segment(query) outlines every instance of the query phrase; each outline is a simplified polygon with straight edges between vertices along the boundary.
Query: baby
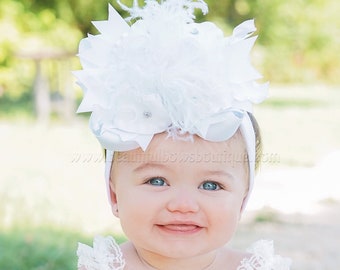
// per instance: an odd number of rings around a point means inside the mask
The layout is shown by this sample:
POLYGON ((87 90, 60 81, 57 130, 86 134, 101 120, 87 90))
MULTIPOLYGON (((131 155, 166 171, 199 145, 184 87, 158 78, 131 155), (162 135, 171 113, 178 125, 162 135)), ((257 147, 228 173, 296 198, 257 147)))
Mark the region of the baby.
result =
POLYGON ((257 123, 251 112, 252 103, 259 103, 267 96, 267 84, 260 85, 255 82, 260 76, 249 62, 249 53, 255 40, 251 35, 255 30, 253 21, 248 21, 235 28, 232 37, 225 38, 220 29, 211 23, 194 23, 194 9, 198 8, 207 13, 205 1, 173 0, 162 1, 148 0, 144 8, 139 8, 136 1, 131 9, 118 2, 122 8, 129 12, 135 23, 129 26, 111 6, 108 21, 93 23, 102 34, 88 37, 81 42, 79 55, 84 69, 75 73, 86 94, 78 112, 91 111, 90 127, 106 151, 106 183, 113 214, 119 218, 124 232, 129 240, 120 246, 110 237, 96 237, 93 248, 80 244, 78 250, 78 269, 85 270, 153 269, 172 270, 182 269, 191 270, 216 269, 220 270, 265 269, 289 269, 290 261, 274 254, 272 242, 259 241, 247 253, 234 250, 227 246, 234 233, 251 191, 255 172, 261 155, 261 140, 257 123))

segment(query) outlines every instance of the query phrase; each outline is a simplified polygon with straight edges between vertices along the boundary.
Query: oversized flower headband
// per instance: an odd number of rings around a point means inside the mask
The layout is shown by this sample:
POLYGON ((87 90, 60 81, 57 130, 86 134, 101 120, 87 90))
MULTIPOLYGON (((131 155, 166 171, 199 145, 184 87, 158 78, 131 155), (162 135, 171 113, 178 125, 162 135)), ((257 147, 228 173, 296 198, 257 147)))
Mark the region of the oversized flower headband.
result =
MULTIPOLYGON (((132 8, 127 8, 118 1, 122 8, 130 13, 128 20, 136 21, 131 26, 109 5, 109 20, 93 23, 100 32, 100 35, 90 35, 81 41, 79 48, 79 57, 84 70, 75 72, 78 82, 84 91, 84 98, 77 112, 91 112, 90 127, 102 146, 107 149, 110 157, 117 151, 127 151, 140 147, 145 150, 155 134, 167 132, 174 137, 185 134, 195 134, 209 141, 223 141, 228 139, 240 128, 247 144, 248 156, 250 161, 255 159, 255 141, 254 132, 247 111, 251 112, 253 103, 260 103, 267 95, 267 84, 259 84, 255 81, 262 77, 251 65, 249 57, 250 51, 256 39, 252 35, 256 30, 253 20, 246 21, 235 28, 231 37, 225 37, 221 29, 211 22, 195 23, 194 9, 201 9, 203 13, 207 13, 207 4, 202 0, 165 0, 160 3, 155 0, 145 0, 145 8, 140 8, 135 0, 132 8)), ((254 173, 254 162, 250 162, 250 186, 254 173)), ((107 181, 111 163, 107 163, 107 181)))

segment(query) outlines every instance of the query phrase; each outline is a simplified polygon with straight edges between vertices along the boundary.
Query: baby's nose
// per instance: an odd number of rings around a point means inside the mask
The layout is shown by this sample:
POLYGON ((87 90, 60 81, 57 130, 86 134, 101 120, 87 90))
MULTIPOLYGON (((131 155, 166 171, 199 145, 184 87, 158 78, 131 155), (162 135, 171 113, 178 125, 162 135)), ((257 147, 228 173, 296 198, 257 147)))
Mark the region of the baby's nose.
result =
POLYGON ((186 189, 182 188, 181 188, 174 190, 172 195, 168 202, 167 207, 170 212, 180 212, 184 213, 191 212, 197 212, 199 209, 199 205, 194 191, 190 191, 186 189))

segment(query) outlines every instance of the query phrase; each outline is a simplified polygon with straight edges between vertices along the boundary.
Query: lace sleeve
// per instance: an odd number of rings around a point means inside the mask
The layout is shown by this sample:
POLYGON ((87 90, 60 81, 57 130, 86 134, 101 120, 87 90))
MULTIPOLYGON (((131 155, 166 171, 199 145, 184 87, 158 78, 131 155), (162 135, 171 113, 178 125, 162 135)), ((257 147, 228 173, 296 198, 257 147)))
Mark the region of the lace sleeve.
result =
POLYGON ((291 265, 291 260, 274 254, 274 248, 273 241, 263 240, 254 243, 247 251, 253 254, 249 258, 245 258, 241 261, 241 265, 236 270, 289 270, 291 265))
POLYGON ((123 270, 125 264, 120 247, 118 245, 113 238, 109 236, 108 237, 96 236, 93 243, 93 248, 89 246, 79 243, 77 252, 78 258, 78 270, 123 270))

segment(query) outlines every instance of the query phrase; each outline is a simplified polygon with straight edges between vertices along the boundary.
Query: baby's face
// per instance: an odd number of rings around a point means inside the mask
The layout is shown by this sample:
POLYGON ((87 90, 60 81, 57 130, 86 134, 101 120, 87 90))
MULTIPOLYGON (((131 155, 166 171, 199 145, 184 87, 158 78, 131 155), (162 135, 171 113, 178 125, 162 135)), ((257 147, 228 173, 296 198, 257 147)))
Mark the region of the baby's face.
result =
POLYGON ((168 139, 166 134, 156 135, 145 152, 139 149, 117 154, 112 164, 111 177, 112 198, 114 204, 117 208, 122 227, 127 236, 134 244, 139 252, 150 252, 173 258, 180 258, 193 256, 214 250, 228 242, 232 236, 237 225, 243 200, 247 192, 248 167, 245 146, 240 133, 236 133, 232 138, 225 142, 212 143, 195 136, 194 142, 168 139))

